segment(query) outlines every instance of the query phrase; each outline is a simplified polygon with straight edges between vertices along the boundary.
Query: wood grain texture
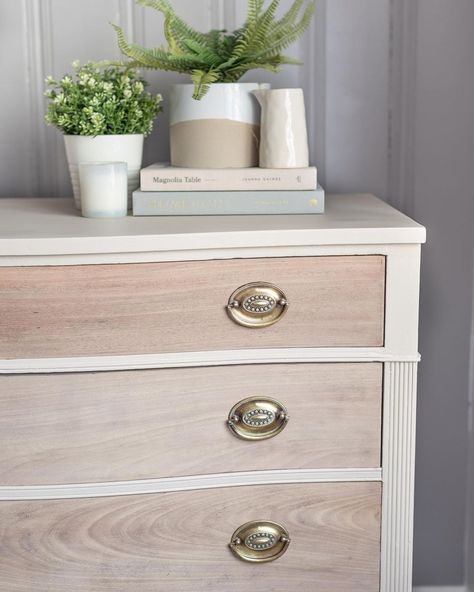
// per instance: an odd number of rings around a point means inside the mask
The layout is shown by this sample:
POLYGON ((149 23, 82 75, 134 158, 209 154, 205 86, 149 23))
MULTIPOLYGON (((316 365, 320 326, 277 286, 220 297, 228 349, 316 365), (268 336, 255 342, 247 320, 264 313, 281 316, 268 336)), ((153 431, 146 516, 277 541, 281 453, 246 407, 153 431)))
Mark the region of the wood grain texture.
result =
POLYGON ((383 342, 384 308, 385 257, 376 255, 203 261, 154 264, 0 268, 0 291, 2 302, 0 321, 0 356, 6 359, 154 353, 181 351, 221 350, 255 347, 381 346, 383 342), (263 329, 250 329, 239 326, 228 318, 225 307, 232 292, 240 286, 252 281, 264 281, 276 284, 286 293, 290 303, 289 311, 276 325, 263 329))
POLYGON ((0 485, 26 485, 117 481, 255 470, 320 468, 374 468, 380 466, 382 381, 382 363, 319 363, 315 364, 286 364, 69 374, 0 376, 0 485), (225 425, 229 411, 238 401, 253 395, 274 397, 287 407, 291 419, 283 432, 270 440, 249 442, 236 438, 225 425))
POLYGON ((244 589, 311 592, 379 592, 380 536, 380 485, 375 483, 355 483, 235 488, 207 491, 97 499, 61 500, 42 502, 4 502, 0 504, 0 588, 9 592, 158 592, 240 592, 244 589), (246 522, 259 519, 278 521, 290 531, 291 543, 287 553, 275 562, 259 565, 246 563, 235 558, 227 547, 234 529, 246 522))

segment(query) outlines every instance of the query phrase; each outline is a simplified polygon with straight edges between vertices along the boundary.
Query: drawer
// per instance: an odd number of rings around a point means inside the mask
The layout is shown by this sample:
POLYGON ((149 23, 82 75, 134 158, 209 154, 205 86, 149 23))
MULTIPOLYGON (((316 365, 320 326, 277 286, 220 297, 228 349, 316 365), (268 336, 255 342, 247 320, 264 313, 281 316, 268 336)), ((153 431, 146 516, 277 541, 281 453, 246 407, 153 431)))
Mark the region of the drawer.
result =
MULTIPOLYGON (((2 306, 0 321, 0 357, 4 359, 132 354, 277 347, 383 346, 385 263, 384 256, 332 256, 316 257, 204 261, 122 265, 101 265, 0 268, 0 291, 2 306), (254 282, 274 285, 283 293, 289 305, 276 323, 257 329, 239 325, 232 319, 226 307, 233 292, 241 286, 254 282)), ((254 320, 265 313, 243 311, 254 320)))
POLYGON ((380 534, 380 483, 343 484, 320 484, 260 486, 113 498, 0 503, 0 589, 10 592, 128 592, 132 591, 149 592, 240 592, 247 589, 280 592, 295 590, 303 592, 379 592, 380 534), (263 520, 280 523, 286 530, 291 540, 284 554, 271 563, 249 563, 234 556, 229 547, 234 531, 244 523, 263 520))
POLYGON ((0 376, 0 483, 4 485, 22 485, 113 481, 254 470, 305 468, 335 468, 380 467, 381 440, 382 363, 318 363, 314 364, 279 364, 92 373, 0 376), (282 404, 274 412, 275 416, 284 408, 290 420, 280 424, 274 416, 268 427, 249 426, 242 421, 233 428, 243 437, 266 436, 284 429, 269 439, 242 439, 226 425, 230 411, 238 402, 256 396, 256 409, 269 398, 282 404))

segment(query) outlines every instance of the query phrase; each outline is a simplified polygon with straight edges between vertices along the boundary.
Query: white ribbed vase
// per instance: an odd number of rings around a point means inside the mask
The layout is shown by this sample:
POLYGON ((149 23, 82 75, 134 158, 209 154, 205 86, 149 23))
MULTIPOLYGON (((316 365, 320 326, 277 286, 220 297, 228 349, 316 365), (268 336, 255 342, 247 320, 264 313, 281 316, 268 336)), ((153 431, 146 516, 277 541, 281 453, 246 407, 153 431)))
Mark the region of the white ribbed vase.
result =
POLYGON ((94 137, 90 136, 68 135, 64 136, 66 152, 73 190, 76 208, 81 210, 79 172, 78 166, 80 162, 126 162, 128 169, 128 207, 131 208, 132 198, 132 192, 140 186, 139 176, 142 163, 144 138, 143 134, 126 134, 122 135, 103 135, 94 137))

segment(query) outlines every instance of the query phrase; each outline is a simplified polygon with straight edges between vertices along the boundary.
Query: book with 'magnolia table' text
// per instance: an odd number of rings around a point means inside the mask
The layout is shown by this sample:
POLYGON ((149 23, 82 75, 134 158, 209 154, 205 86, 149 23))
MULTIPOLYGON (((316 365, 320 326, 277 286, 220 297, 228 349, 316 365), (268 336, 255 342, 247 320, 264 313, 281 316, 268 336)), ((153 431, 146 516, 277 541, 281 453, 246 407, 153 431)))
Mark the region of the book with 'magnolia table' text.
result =
POLYGON ((286 191, 317 190, 317 167, 279 169, 249 168, 205 169, 191 169, 169 166, 165 164, 158 163, 142 169, 140 175, 140 189, 145 192, 152 191, 156 192, 165 191, 171 192, 176 191, 286 191))

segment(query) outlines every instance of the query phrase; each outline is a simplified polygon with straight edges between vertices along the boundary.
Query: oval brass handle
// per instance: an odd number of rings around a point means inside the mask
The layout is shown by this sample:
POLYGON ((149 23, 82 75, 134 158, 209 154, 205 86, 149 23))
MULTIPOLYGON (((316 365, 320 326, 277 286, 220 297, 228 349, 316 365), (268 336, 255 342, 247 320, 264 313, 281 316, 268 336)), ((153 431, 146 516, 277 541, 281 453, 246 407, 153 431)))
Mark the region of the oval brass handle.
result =
POLYGON ((233 321, 242 326, 253 328, 264 328, 272 325, 282 318, 289 306, 288 301, 283 291, 272 284, 264 282, 254 282, 242 286, 233 292, 230 297, 227 306, 227 310, 230 317, 233 321))
POLYGON ((255 396, 242 400, 232 407, 229 413, 227 424, 232 433, 241 438, 247 440, 260 440, 272 438, 281 432, 285 427, 289 420, 287 409, 278 401, 274 399, 266 397, 255 396))
POLYGON ((290 543, 290 538, 287 529, 280 524, 270 521, 263 520, 249 522, 239 527, 232 536, 229 546, 233 553, 239 558, 248 562, 256 562, 260 563, 274 561, 285 553, 290 543))

